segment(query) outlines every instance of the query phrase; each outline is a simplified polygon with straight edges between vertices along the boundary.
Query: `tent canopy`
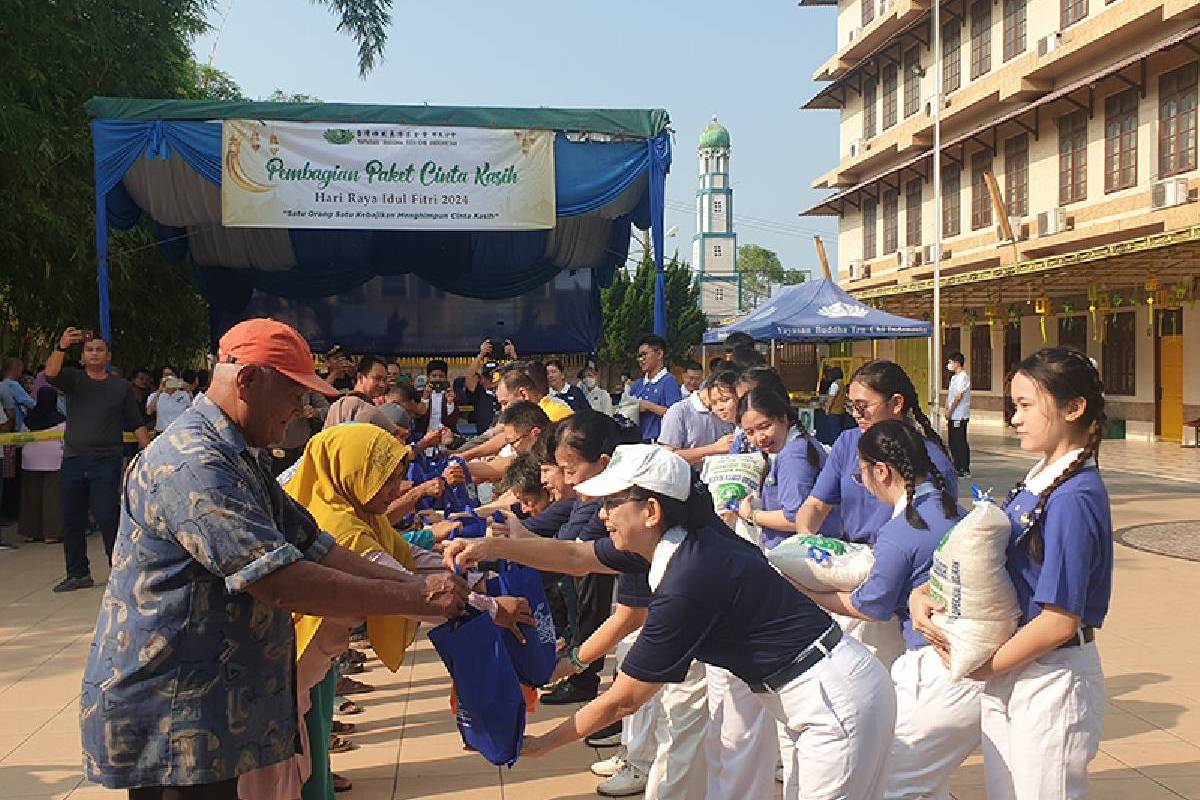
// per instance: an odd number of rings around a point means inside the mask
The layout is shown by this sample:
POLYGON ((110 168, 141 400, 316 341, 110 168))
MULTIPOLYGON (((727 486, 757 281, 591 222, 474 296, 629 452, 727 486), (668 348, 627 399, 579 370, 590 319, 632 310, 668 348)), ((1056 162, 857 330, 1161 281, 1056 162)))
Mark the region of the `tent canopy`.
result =
POLYGON ((107 228, 130 229, 146 214, 153 221, 163 253, 172 261, 189 263, 211 308, 214 338, 246 316, 269 315, 294 323, 320 348, 337 342, 364 351, 449 354, 475 352, 483 334, 513 336, 523 352, 593 350, 601 332, 599 292, 627 257, 631 225, 650 230, 657 246, 662 238, 663 188, 671 157, 667 113, 661 110, 597 110, 271 103, 99 98, 88 101, 94 143, 102 333, 108 338, 107 228), (556 223, 550 230, 516 231, 223 228, 221 210, 221 119, 539 129, 554 131, 556 223))
POLYGON ((930 336, 931 323, 896 316, 864 305, 827 278, 782 288, 754 313, 732 324, 706 332, 703 339, 705 345, 723 342, 732 332, 744 332, 758 341, 771 341, 833 343, 851 340, 886 338, 917 338, 930 336))

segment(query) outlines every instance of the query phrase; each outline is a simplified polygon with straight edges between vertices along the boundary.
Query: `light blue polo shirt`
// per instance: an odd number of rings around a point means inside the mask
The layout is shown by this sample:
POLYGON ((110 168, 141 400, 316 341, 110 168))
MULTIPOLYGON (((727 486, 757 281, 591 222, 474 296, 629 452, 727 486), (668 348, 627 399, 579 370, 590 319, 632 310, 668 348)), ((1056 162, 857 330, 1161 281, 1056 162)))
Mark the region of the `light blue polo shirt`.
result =
POLYGON ((721 420, 701 400, 699 391, 671 406, 661 420, 661 427, 658 437, 658 443, 677 449, 689 449, 711 445, 734 430, 734 426, 721 420))

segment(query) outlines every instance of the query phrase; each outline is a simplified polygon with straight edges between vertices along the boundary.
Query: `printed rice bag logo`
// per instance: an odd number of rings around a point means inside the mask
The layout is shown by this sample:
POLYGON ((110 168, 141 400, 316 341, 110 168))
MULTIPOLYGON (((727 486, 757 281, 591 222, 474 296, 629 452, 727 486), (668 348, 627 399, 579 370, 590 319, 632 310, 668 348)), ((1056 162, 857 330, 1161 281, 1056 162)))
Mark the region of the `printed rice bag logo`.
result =
POLYGON ((538 642, 544 645, 556 643, 557 635, 551 614, 545 605, 539 605, 533 614, 535 621, 536 634, 538 642))
POLYGON ((715 501, 721 504, 738 503, 748 496, 748 492, 744 484, 738 483, 725 483, 715 486, 715 501))

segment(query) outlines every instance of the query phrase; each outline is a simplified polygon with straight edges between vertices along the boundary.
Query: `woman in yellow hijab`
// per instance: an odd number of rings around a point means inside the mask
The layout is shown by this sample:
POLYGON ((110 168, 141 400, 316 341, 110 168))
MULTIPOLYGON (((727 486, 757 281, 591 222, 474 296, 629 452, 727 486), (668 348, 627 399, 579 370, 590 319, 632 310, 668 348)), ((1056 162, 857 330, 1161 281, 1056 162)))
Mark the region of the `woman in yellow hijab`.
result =
MULTIPOLYGON (((362 423, 348 423, 326 429, 310 439, 299 462, 283 489, 312 514, 321 529, 333 536, 337 543, 372 561, 411 572, 443 570, 440 556, 412 548, 387 519, 387 509, 406 487, 405 461, 410 449, 381 427, 362 423)), ((328 765, 328 748, 336 670, 330 664, 347 648, 349 629, 361 621, 296 615, 297 691, 302 724, 301 738, 309 752, 289 761, 241 776, 238 795, 246 800, 275 799, 332 800, 333 792, 328 765)), ((368 639, 384 666, 396 672, 419 629, 420 620, 393 615, 366 617, 368 639)), ((518 623, 532 624, 527 601, 515 598, 484 598, 473 594, 471 605, 489 611, 498 624, 515 630, 518 623)))

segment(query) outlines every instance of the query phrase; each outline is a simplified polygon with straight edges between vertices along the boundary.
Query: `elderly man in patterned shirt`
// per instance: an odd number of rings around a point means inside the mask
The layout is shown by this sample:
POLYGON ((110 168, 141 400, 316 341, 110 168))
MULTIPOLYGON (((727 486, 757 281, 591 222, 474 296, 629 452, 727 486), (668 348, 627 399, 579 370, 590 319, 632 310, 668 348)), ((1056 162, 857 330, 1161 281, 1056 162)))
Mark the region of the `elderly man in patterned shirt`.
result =
POLYGON ((315 374, 308 345, 290 326, 261 318, 236 325, 222 339, 211 388, 131 464, 126 476, 111 576, 105 593, 83 679, 81 725, 87 777, 111 788, 127 788, 131 800, 237 800, 237 775, 289 758, 298 750, 295 684, 295 646, 291 612, 349 618, 383 614, 457 616, 468 595, 465 583, 451 575, 410 576, 373 564, 336 544, 270 477, 269 464, 258 450, 279 441, 289 420, 300 412, 306 390, 333 396, 338 392, 315 374))

